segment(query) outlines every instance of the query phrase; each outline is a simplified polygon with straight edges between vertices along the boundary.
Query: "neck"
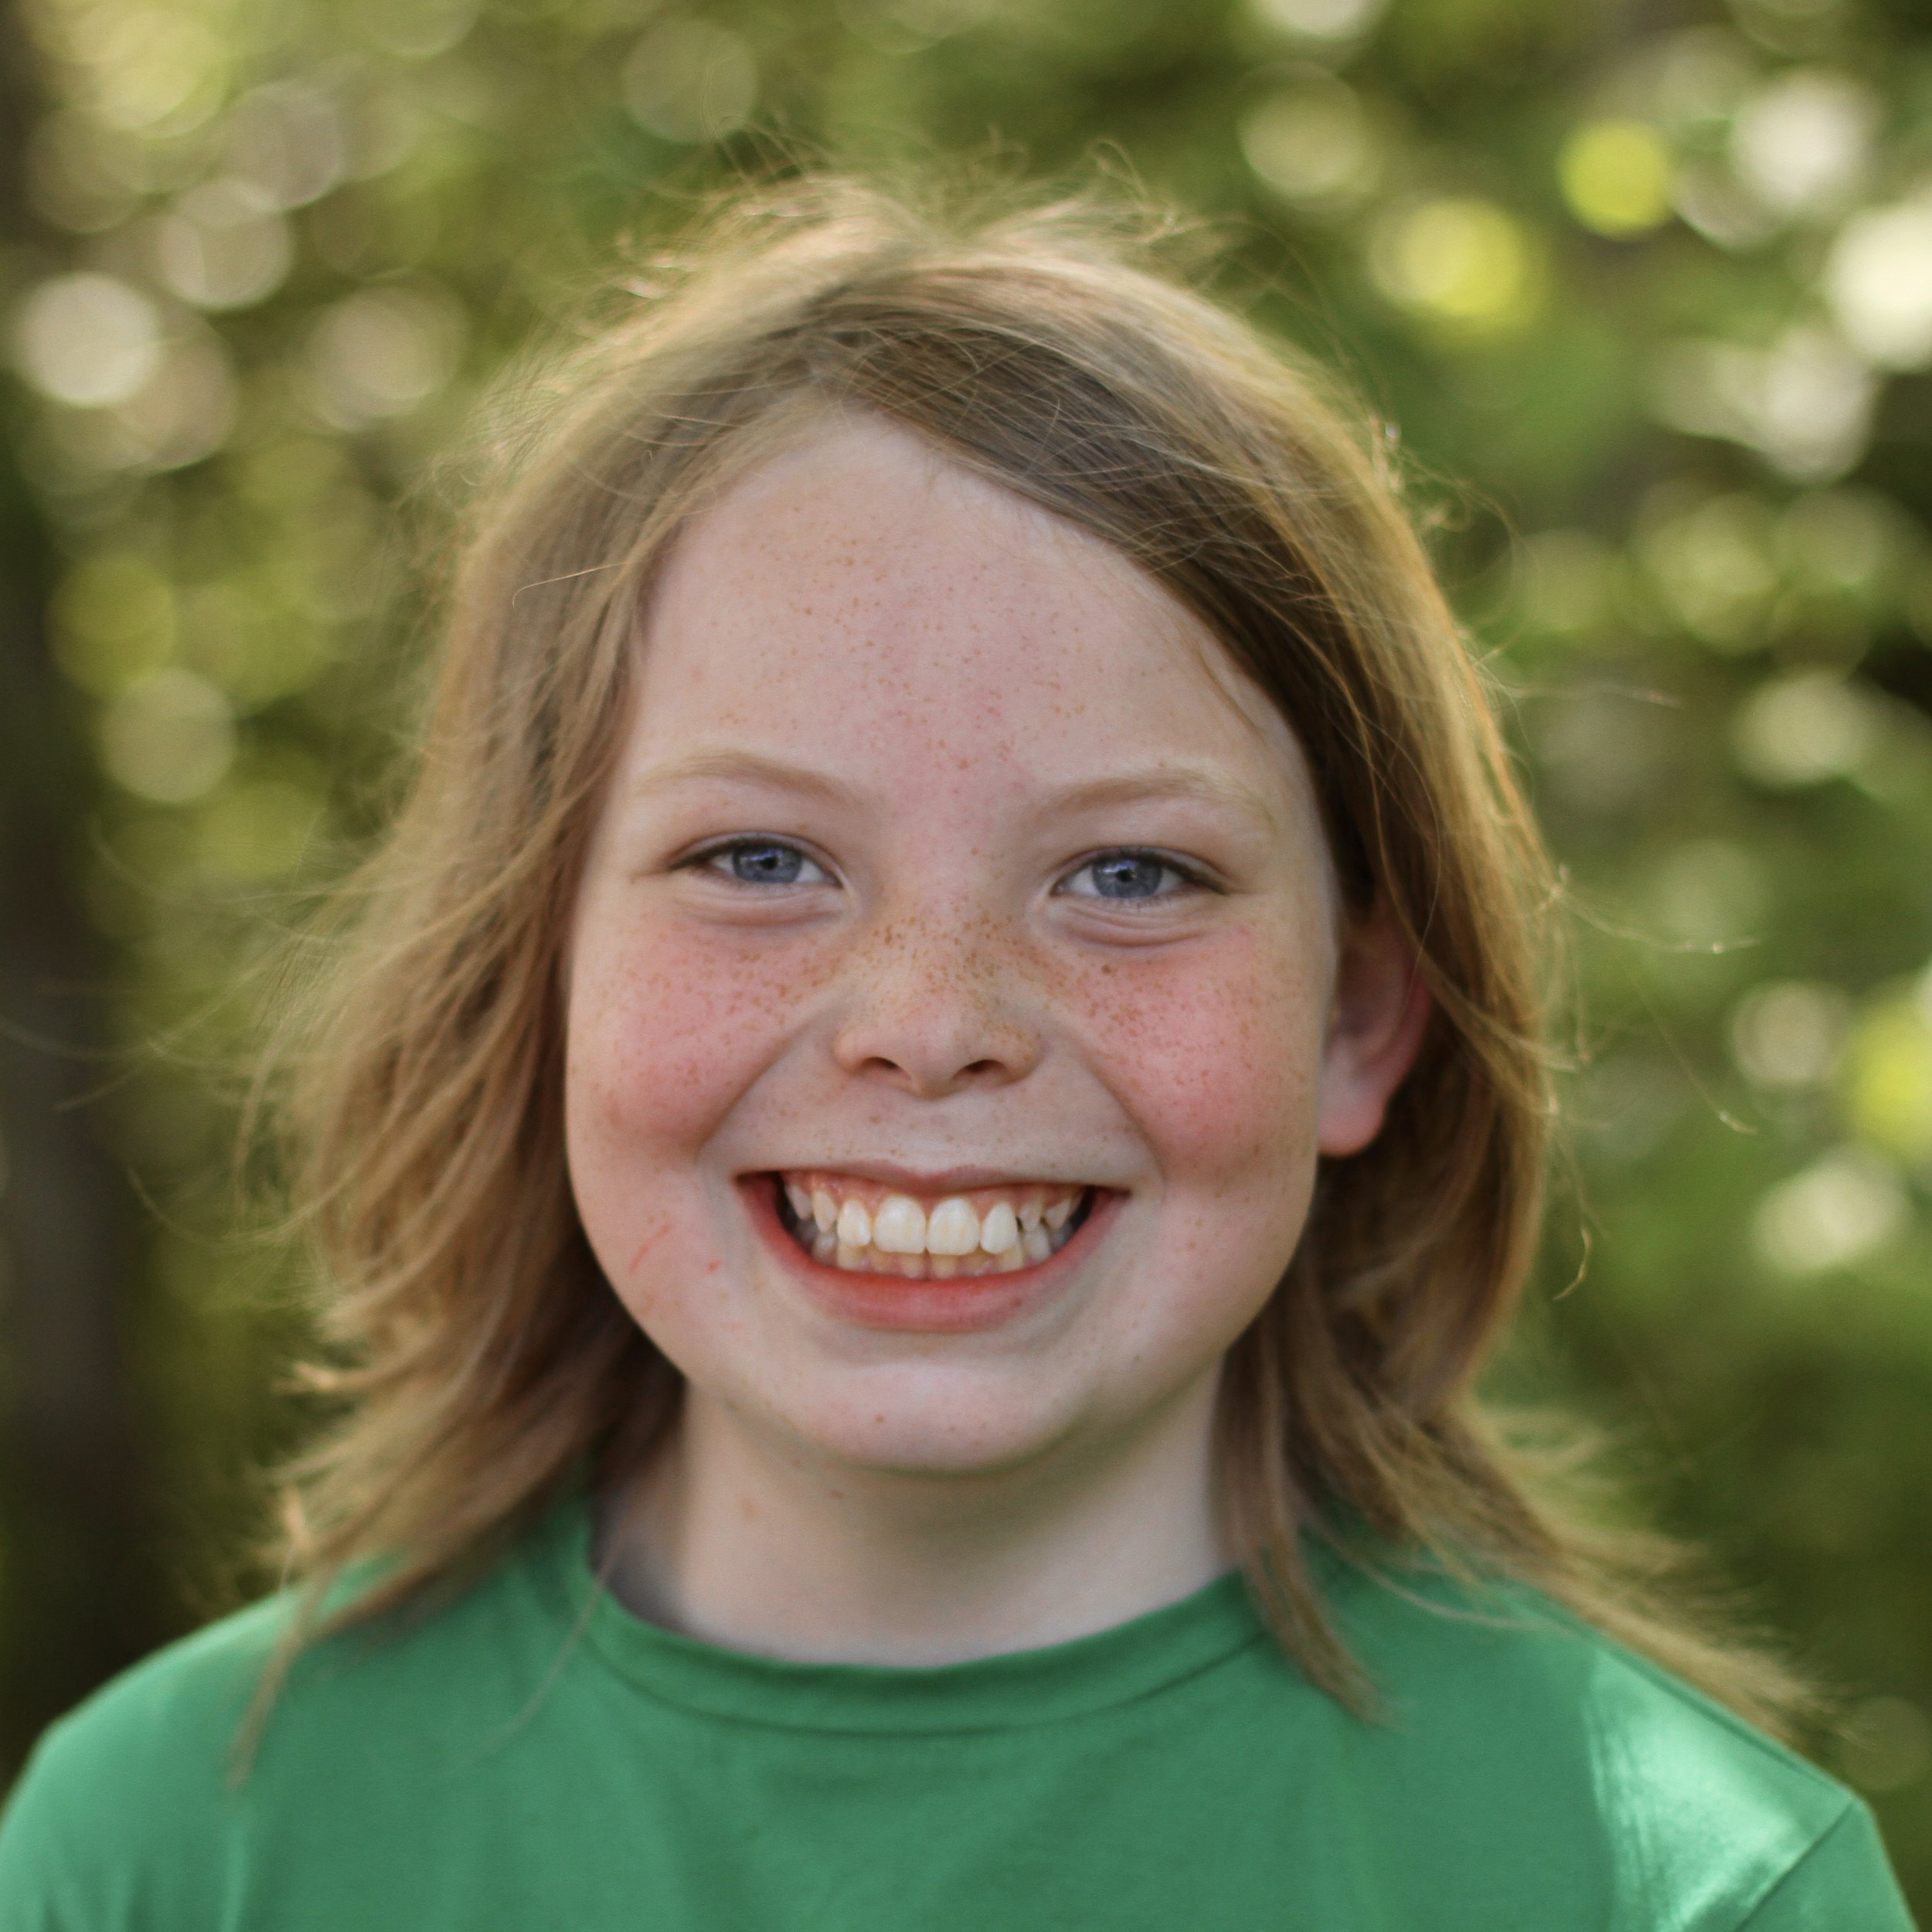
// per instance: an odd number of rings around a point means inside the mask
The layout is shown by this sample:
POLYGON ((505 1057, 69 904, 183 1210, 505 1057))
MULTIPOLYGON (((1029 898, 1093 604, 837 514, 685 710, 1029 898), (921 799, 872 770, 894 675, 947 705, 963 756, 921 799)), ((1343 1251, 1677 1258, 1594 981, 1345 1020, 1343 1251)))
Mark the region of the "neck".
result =
POLYGON ((835 1464, 750 1434, 723 1407, 688 1389, 676 1431, 640 1479, 600 1505, 600 1532, 617 1601, 645 1619, 725 1648, 798 1661, 934 1665, 1058 1643, 1109 1628, 1192 1594, 1229 1566, 1214 1505, 1212 1443, 1216 1379, 1182 1393, 1128 1440, 1094 1448, 1069 1444, 1021 1469, 932 1475, 835 1464))

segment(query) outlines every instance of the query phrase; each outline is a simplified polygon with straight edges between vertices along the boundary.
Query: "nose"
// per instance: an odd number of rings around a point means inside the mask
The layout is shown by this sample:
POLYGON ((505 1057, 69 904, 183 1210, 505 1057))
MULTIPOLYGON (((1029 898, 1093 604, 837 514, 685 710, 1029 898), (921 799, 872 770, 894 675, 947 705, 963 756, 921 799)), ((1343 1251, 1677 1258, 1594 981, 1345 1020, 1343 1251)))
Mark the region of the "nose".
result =
POLYGON ((1039 1061, 1043 1044, 1011 945, 988 920, 952 920, 929 916, 886 923, 850 964, 847 1011, 833 1040, 833 1056, 842 1070, 853 1077, 883 1080, 922 1099, 937 1099, 975 1087, 1000 1087, 1022 1079, 1039 1061))

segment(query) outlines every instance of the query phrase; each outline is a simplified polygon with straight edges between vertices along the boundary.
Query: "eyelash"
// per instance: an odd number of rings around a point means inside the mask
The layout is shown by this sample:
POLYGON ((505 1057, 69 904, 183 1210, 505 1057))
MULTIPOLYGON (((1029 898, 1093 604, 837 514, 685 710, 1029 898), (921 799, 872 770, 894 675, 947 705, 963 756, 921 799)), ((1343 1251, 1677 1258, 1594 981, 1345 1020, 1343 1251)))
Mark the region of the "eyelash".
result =
MULTIPOLYGON (((1163 852, 1150 849, 1127 847, 1107 849, 1085 860, 1067 876, 1073 879, 1106 860, 1123 859, 1150 862, 1176 876, 1187 891, 1219 890, 1201 871, 1163 852)), ((702 849, 681 862, 677 869, 710 869, 715 862, 743 851, 781 849, 796 852, 809 864, 819 864, 794 842, 777 838, 739 837, 702 849)), ((1119 906, 1160 902, 1183 896, 1179 892, 1157 893, 1153 900, 1113 899, 1100 893, 1068 895, 1095 899, 1119 906)), ((737 879, 720 870, 712 874, 729 884, 756 891, 764 889, 751 881, 737 879)))

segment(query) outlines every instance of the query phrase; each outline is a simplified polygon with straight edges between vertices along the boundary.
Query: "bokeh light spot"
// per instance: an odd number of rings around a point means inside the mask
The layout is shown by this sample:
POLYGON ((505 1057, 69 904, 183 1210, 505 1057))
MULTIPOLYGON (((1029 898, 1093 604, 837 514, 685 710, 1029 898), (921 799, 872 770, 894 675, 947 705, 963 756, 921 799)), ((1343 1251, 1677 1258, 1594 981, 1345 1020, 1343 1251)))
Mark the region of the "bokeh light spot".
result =
POLYGON ((1867 445, 1876 386, 1868 366, 1829 329, 1801 325, 1763 349, 1722 341, 1682 341, 1666 345, 1654 363, 1648 400, 1658 420, 1685 434, 1721 438, 1757 450, 1784 476, 1798 481, 1828 481, 1855 464, 1867 445))
POLYGON ((1862 1019, 1852 1036, 1845 1060, 1845 1106, 1848 1121, 1861 1141, 1907 1164, 1932 1162, 1932 1018, 1910 996, 1880 1002, 1862 1019))
POLYGON ((427 60, 456 48, 469 34, 478 15, 478 0, 407 0, 407 4, 396 4, 395 0, 365 0, 359 9, 362 30, 383 49, 408 60, 427 60))
POLYGON ((1829 70, 1804 69, 1781 75, 1740 108, 1733 124, 1730 157, 1738 178, 1764 206, 1783 216, 1827 213, 1845 203, 1866 174, 1879 116, 1879 104, 1869 88, 1851 77, 1829 70))
POLYGON ((1903 1185, 1893 1166, 1862 1148, 1836 1148, 1766 1193, 1753 1219, 1753 1236, 1759 1251, 1777 1270, 1794 1274, 1811 1274, 1851 1264, 1872 1253, 1902 1231, 1910 1219, 1910 1206, 1903 1185))
POLYGON ((197 854, 202 869, 215 878, 255 883, 286 874, 301 864, 319 818, 321 803, 319 786, 311 777, 279 774, 236 779, 218 788, 202 810, 196 832, 197 854))
POLYGON ((1808 981, 1776 981, 1755 986, 1740 1002, 1731 1018, 1729 1036, 1738 1066, 1753 1083, 1768 1090, 1788 1092, 1815 1090, 1832 1077, 1842 1052, 1850 1016, 1851 1001, 1839 988, 1808 981))
POLYGON ((236 752, 236 737, 232 708, 224 694, 206 680, 185 669, 166 668, 134 682, 108 705, 100 722, 101 761, 108 774, 125 789, 153 803, 178 804, 199 798, 212 790, 226 774, 236 752))
POLYGON ((1300 208, 1317 210, 1346 206, 1374 185, 1381 158, 1375 132, 1359 97, 1345 83, 1325 73, 1311 70, 1255 103, 1241 118, 1239 138, 1244 157, 1257 176, 1283 199, 1300 208))
POLYGON ((757 71, 752 49, 741 36, 715 23, 698 19, 669 20, 649 30, 633 49, 621 71, 622 97, 630 114, 648 131, 666 141, 690 145, 719 139, 743 124, 757 100, 757 71))
POLYGON ((440 292, 420 288, 374 288, 349 297, 325 313, 311 333, 308 359, 311 394, 325 420, 339 428, 354 429, 410 411, 443 387, 453 372, 461 345, 463 320, 456 304, 440 292))
POLYGON ((226 125, 227 163, 230 175, 248 184, 273 208, 283 209, 305 206, 319 199, 342 179, 349 166, 348 133, 341 108, 325 89, 294 80, 266 83, 243 97, 229 113, 226 125))
POLYGON ((205 184, 180 198, 155 229, 155 253, 161 277, 172 291, 196 307, 211 310, 237 309, 260 302, 281 284, 291 265, 293 251, 286 223, 267 196, 250 182, 228 179, 205 184))
POLYGON ((52 598, 52 648, 58 665, 77 685, 100 697, 111 697, 138 679, 166 665, 173 654, 178 631, 172 587, 158 569, 146 557, 108 551, 79 563, 62 580, 52 598))
POLYGON ((838 12, 845 26, 861 39, 887 53, 902 54, 919 51, 980 24, 992 11, 995 0, 838 0, 838 12))
POLYGON ((74 26, 75 50, 84 61, 94 111, 104 121, 127 130, 146 130, 165 125, 174 132, 201 124, 215 111, 226 77, 230 49, 225 40, 182 5, 164 7, 94 7, 74 26))
POLYGON ((1871 589, 1892 575, 1902 553, 1913 543, 1915 535, 1891 501, 1872 491, 1841 488, 1808 493, 1796 498, 1781 520, 1777 537, 1778 553, 1798 580, 1815 587, 1855 592, 1871 589))
POLYGON ((1539 304, 1540 279, 1529 237, 1521 223, 1498 204, 1479 197, 1444 197, 1391 211, 1378 225, 1371 240, 1369 267, 1377 285, 1393 301, 1424 317, 1475 332, 1499 332, 1520 326, 1532 318, 1539 304))
POLYGON ((1653 128, 1629 120, 1609 120, 1590 123, 1573 133, 1562 148, 1557 168, 1566 202, 1583 225, 1605 236, 1621 236, 1641 233, 1658 226, 1670 216, 1671 158, 1664 141, 1653 128))
POLYGON ((1932 362, 1932 198, 1862 213, 1848 223, 1833 246, 1823 277, 1823 288, 1836 320, 1852 343, 1869 360, 1888 369, 1917 369, 1932 362))
POLYGON ((1761 861, 1753 852, 1730 839, 1709 838, 1686 841, 1667 854, 1653 870, 1649 896, 1667 938, 1690 949, 1716 951, 1754 942, 1768 912, 1770 895, 1761 861))
POLYGON ((1731 741, 1740 765, 1749 777, 1767 786, 1784 789, 1815 784, 1855 772, 1875 743, 1877 721, 1872 702, 1842 677, 1831 672, 1811 670, 1778 679, 1761 685, 1743 702, 1733 722, 1731 741))
POLYGON ((1262 26, 1274 31, 1315 40, 1341 41, 1355 39, 1369 32, 1379 22, 1386 9, 1388 0, 1250 0, 1250 12, 1262 26))
POLYGON ((154 301, 125 282, 104 274, 82 271, 45 281, 28 294, 15 317, 13 345, 16 362, 24 376, 46 396, 80 407, 99 407, 125 400, 140 389, 158 366, 162 352, 161 318, 154 301))
POLYGON ((1773 553, 1776 523, 1768 508, 1753 495, 1737 492, 1679 507, 1658 502, 1640 519, 1637 553, 1668 616, 1706 643, 1725 651, 1749 650, 1764 641, 1764 622, 1769 603, 1781 583, 1773 553))

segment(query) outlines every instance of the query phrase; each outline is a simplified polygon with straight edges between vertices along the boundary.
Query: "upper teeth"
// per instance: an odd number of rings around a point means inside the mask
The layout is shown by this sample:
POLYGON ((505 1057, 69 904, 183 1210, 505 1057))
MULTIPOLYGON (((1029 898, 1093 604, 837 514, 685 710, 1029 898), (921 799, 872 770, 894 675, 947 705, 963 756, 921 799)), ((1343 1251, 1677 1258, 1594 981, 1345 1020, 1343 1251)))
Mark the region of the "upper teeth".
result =
POLYGON ((872 1243, 884 1252, 911 1255, 927 1251, 927 1215, 917 1202, 905 1196, 893 1196, 884 1200, 873 1220, 872 1243))
POLYGON ((992 1254, 1002 1253, 1021 1243, 1022 1226, 1012 1208, 1003 1202, 993 1206, 982 1221, 968 1200, 957 1196, 941 1199, 929 1216, 916 1200, 902 1195, 891 1195, 871 1215, 859 1201, 848 1199, 838 1209, 835 1226, 839 1242, 857 1249, 872 1244, 884 1253, 909 1255, 924 1253, 958 1257, 980 1250, 992 1254))
MULTIPOLYGON (((960 1256, 971 1253, 981 1244, 982 1226, 969 1203, 954 1196, 941 1201, 924 1219, 923 1236, 926 1250, 934 1254, 960 1256)), ((888 1246, 882 1236, 879 1245, 888 1246)))
POLYGON ((978 1244, 988 1253, 998 1253, 1014 1247, 1020 1240, 1020 1223, 1012 1208, 1004 1202, 994 1204, 978 1229, 978 1244))
POLYGON ((927 1207, 910 1196, 889 1192, 869 1206, 836 1181, 815 1175, 783 1182, 787 1202, 805 1234, 835 1240, 841 1250, 873 1250, 883 1255, 964 1257, 977 1254, 1043 1259, 1049 1250, 1049 1235, 1060 1235, 1077 1207, 1082 1189, 1057 1187, 1049 1203, 1044 1183, 1017 1190, 1015 1199, 981 1198, 984 1212, 963 1196, 947 1196, 927 1207))

